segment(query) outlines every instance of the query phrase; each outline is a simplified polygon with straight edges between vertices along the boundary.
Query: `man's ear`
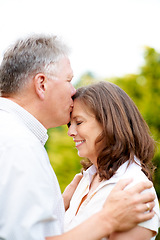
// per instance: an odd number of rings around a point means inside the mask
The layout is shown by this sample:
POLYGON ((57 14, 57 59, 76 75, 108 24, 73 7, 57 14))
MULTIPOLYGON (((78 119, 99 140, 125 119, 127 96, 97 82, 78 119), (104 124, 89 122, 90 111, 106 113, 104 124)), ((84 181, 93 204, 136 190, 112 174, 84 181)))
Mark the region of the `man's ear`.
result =
POLYGON ((47 78, 46 78, 45 74, 41 73, 37 73, 39 74, 36 74, 34 78, 35 90, 38 96, 41 100, 44 100, 45 95, 47 78))

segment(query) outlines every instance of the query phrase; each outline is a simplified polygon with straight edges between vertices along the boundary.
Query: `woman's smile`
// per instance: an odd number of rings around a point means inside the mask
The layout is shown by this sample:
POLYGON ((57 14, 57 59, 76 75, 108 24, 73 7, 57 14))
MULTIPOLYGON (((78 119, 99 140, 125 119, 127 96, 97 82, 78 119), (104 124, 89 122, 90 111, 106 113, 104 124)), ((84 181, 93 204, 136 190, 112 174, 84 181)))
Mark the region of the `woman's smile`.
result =
POLYGON ((77 148, 82 145, 85 141, 86 140, 81 140, 79 141, 75 141, 76 148, 77 148))

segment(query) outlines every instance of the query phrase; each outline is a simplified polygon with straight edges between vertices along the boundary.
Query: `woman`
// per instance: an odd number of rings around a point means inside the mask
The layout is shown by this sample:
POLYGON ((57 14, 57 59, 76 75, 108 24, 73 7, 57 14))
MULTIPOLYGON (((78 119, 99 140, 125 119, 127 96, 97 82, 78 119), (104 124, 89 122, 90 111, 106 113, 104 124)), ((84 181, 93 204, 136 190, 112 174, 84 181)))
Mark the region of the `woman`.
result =
MULTIPOLYGON (((133 178, 132 185, 141 181, 152 180, 151 171, 153 167, 151 163, 154 153, 154 141, 149 133, 149 129, 135 105, 128 95, 123 90, 113 83, 105 82, 101 82, 85 87, 79 88, 74 96, 74 107, 69 125, 68 135, 73 137, 79 156, 88 159, 88 161, 83 161, 83 177, 78 186, 71 200, 69 209, 67 210, 65 220, 65 229, 66 231, 74 227, 101 209, 106 198, 117 182, 123 178, 133 178)), ((142 223, 133 229, 127 232, 113 234, 108 238, 112 240, 130 239, 135 240, 147 240, 156 235, 159 225, 159 210, 158 201, 156 198, 154 211, 156 212, 155 216, 151 220, 142 223)), ((152 189, 153 193, 156 190, 152 189)))

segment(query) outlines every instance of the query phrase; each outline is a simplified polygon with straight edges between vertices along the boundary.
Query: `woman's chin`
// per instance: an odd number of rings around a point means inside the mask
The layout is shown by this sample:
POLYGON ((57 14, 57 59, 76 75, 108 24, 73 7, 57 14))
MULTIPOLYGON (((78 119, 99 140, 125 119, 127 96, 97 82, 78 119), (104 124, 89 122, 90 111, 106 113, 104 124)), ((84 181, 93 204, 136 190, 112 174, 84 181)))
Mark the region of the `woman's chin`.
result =
POLYGON ((81 157, 86 158, 86 156, 80 152, 78 150, 78 156, 81 157))

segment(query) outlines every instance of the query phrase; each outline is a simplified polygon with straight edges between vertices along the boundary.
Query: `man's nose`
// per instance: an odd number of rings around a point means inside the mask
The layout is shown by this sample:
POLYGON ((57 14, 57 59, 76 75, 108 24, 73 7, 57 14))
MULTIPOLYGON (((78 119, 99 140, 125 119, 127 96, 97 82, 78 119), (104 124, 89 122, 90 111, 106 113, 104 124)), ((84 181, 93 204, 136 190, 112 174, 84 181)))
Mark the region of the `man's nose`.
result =
POLYGON ((72 84, 71 96, 75 95, 76 91, 76 90, 72 84))

